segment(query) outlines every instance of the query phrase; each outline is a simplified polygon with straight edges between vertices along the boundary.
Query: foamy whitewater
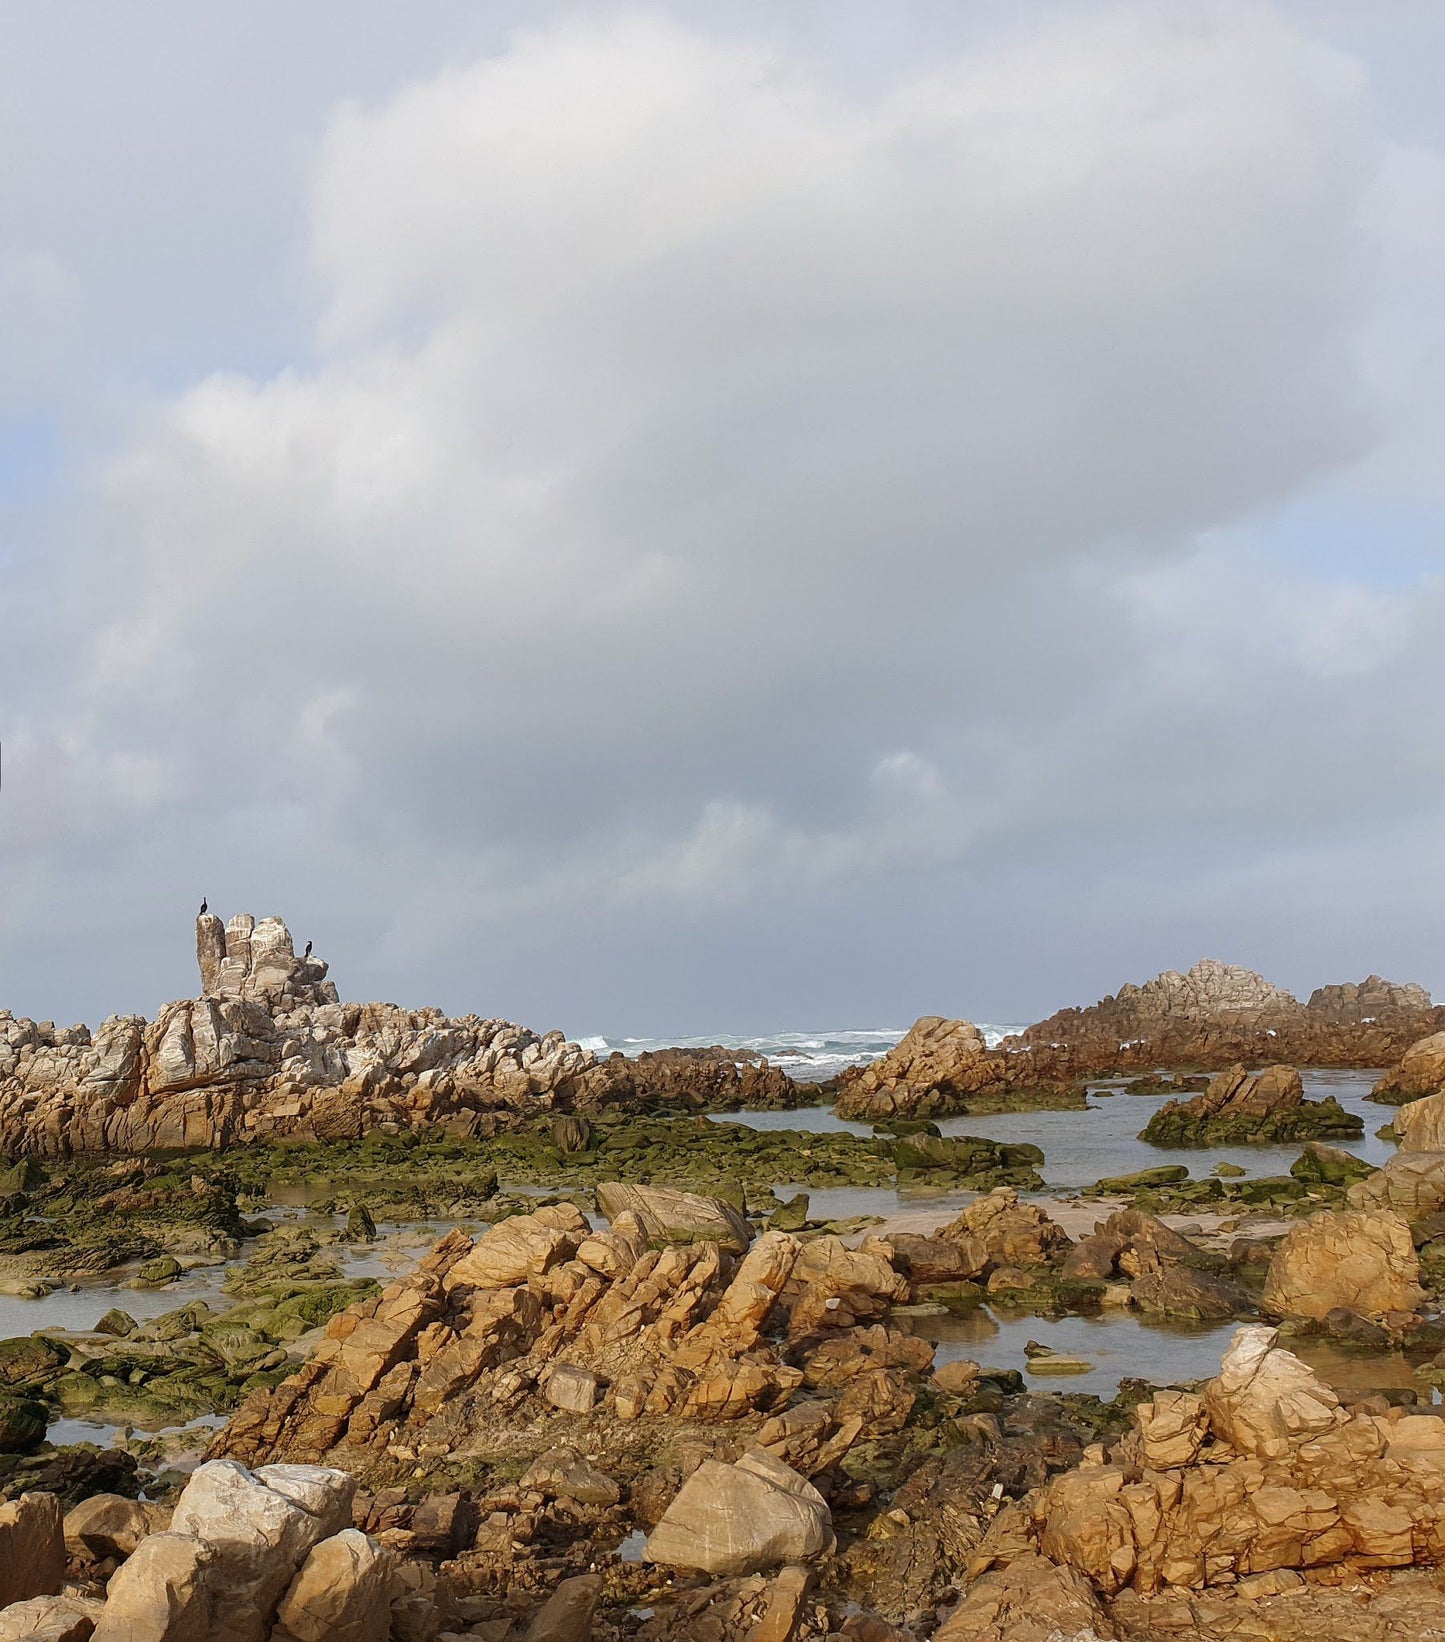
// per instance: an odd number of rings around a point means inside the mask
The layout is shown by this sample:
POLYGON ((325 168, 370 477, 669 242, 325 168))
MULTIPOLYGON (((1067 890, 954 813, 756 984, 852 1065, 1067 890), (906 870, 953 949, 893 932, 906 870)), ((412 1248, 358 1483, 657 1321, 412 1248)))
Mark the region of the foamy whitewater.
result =
MULTIPOLYGON (((800 1082, 815 1082, 831 1078, 849 1066, 865 1064, 886 1054, 901 1040, 906 1027, 812 1032, 784 1032, 759 1036, 711 1035, 667 1038, 589 1037, 580 1040, 582 1046, 601 1056, 619 1050, 630 1056, 665 1048, 699 1048, 713 1046, 759 1054, 800 1082)), ((996 1046, 1004 1037, 1024 1029, 1022 1024, 978 1023, 989 1047, 996 1046)))

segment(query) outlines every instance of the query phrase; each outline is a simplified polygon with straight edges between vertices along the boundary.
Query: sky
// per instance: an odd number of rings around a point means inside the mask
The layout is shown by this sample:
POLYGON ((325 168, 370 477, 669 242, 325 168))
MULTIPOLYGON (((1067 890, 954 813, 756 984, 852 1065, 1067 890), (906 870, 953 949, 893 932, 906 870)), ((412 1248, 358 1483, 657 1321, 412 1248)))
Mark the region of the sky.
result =
POLYGON ((94 1021, 194 993, 194 910, 280 914, 329 961, 342 993, 618 1036, 902 1025, 923 1012, 1022 1022, 1211 954, 1298 990, 1378 972, 1445 992, 1445 301, 1445 18, 1434 1, 982 0, 678 0, 672 4, 147 0, 47 0, 0 11, 0 1006, 41 1019, 94 1021))

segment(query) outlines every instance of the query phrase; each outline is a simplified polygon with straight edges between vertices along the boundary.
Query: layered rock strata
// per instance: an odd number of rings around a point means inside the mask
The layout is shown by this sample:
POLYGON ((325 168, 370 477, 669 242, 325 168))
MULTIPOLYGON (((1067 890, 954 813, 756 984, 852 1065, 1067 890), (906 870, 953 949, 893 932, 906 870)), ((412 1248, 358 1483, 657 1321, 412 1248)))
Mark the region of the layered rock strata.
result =
POLYGON ((1284 1061, 1304 1066, 1373 1067, 1395 1064, 1414 1040, 1445 1027, 1445 1007, 1434 1006, 1427 991, 1417 985, 1392 983, 1374 975, 1362 982, 1316 989, 1306 1004, 1251 970, 1205 958, 1183 974, 1168 970, 1143 985, 1128 985, 1090 1007, 1063 1009, 1003 1045, 1032 1050, 1044 1065, 1097 1074, 1186 1066, 1221 1069, 1237 1062, 1270 1063, 1284 1061))
POLYGON ((1185 1147, 1224 1144, 1276 1143, 1322 1137, 1350 1138, 1363 1135, 1363 1120, 1344 1110, 1332 1096, 1318 1102, 1305 1101, 1300 1073, 1291 1066, 1273 1065, 1253 1074, 1239 1063, 1214 1077, 1204 1092, 1189 1099, 1169 1101, 1152 1115, 1140 1137, 1156 1145, 1185 1147))

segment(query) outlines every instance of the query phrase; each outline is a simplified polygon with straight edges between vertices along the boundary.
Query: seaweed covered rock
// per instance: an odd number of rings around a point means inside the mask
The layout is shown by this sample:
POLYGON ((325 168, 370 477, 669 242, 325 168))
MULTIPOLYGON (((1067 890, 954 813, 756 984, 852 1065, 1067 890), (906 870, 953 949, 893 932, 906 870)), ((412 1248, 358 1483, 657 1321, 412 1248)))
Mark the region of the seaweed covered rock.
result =
POLYGON ((1356 1137, 1363 1134, 1363 1120, 1341 1108, 1333 1096, 1318 1102, 1305 1101, 1300 1075, 1292 1066, 1274 1065, 1254 1074, 1238 1063, 1212 1079, 1204 1093, 1184 1101, 1170 1101, 1153 1114, 1139 1138, 1160 1146, 1193 1147, 1224 1144, 1275 1143, 1313 1138, 1356 1137))

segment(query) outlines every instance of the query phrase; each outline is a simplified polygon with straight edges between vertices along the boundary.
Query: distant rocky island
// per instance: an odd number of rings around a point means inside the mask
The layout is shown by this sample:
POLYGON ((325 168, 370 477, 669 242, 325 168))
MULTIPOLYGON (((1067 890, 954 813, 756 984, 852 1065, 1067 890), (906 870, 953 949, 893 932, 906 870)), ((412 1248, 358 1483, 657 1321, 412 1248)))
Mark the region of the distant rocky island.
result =
POLYGON ((1299 1066, 1383 1068, 1395 1064, 1414 1041, 1445 1028, 1445 1006, 1434 1006, 1430 994, 1418 984, 1397 984, 1372 975, 1362 982, 1317 987, 1306 1004, 1251 970, 1205 958, 1183 974, 1168 970, 1142 985, 1126 985, 1090 1007, 1063 1009, 1003 1044, 1006 1049, 1029 1050, 1046 1063, 1090 1074, 1191 1066, 1216 1071, 1237 1061, 1255 1064, 1287 1063, 1299 1066))

